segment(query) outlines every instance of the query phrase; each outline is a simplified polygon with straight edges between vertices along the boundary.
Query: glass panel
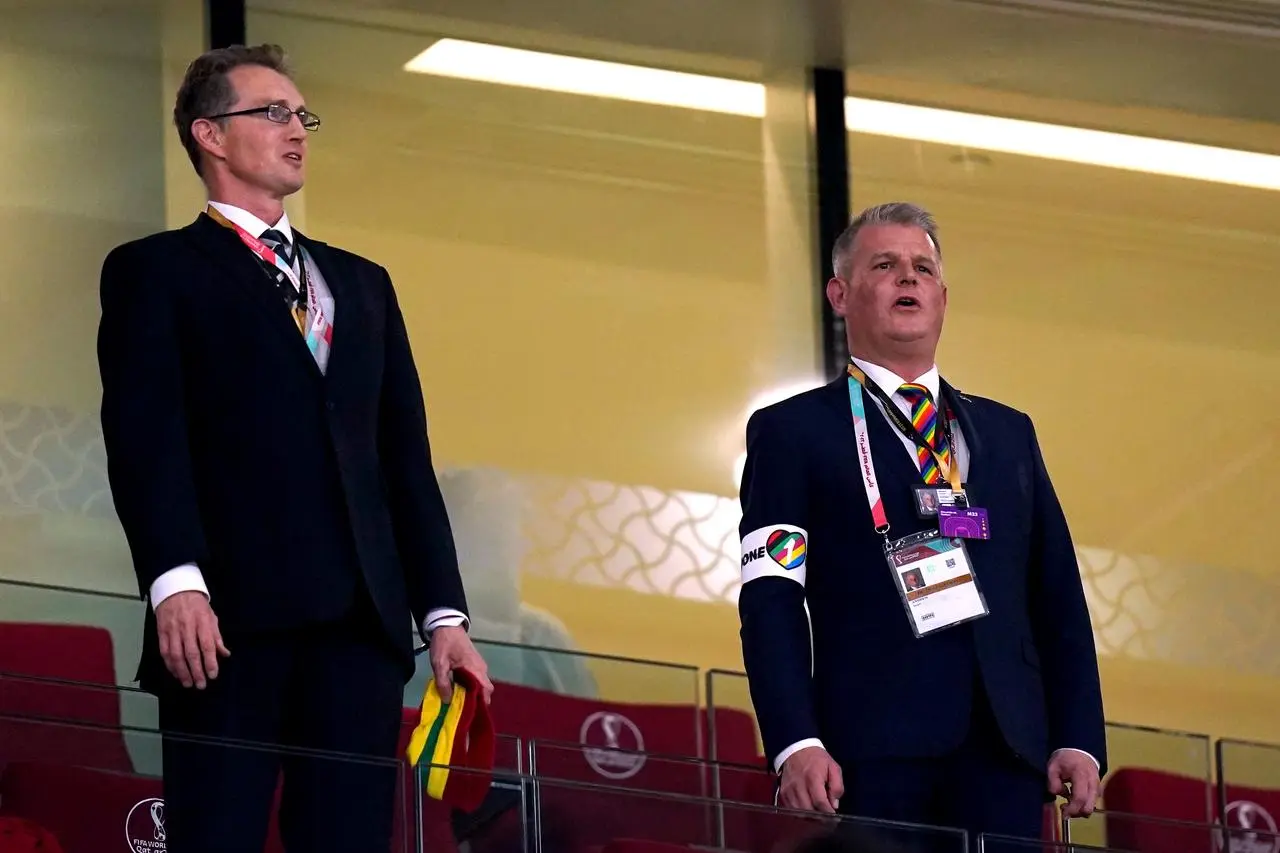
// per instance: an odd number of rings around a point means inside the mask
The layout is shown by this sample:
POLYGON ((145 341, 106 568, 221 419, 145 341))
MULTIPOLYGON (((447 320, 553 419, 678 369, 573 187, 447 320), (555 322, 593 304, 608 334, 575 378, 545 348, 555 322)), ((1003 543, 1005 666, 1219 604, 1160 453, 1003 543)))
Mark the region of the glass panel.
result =
POLYGON ((419 793, 412 800, 416 807, 412 814, 410 831, 418 851, 468 850, 472 853, 511 853, 534 850, 533 837, 536 826, 529 777, 518 774, 501 772, 485 773, 466 768, 421 765, 410 775, 419 793), (428 794, 426 775, 430 772, 448 771, 448 781, 442 793, 428 794), (475 790, 465 795, 475 797, 475 802, 458 803, 458 787, 475 790))
MULTIPOLYGON (((489 665, 495 688, 492 709, 498 731, 529 741, 538 739, 686 756, 703 756, 699 721, 702 713, 698 700, 698 673, 695 668, 647 661, 480 640, 475 644, 489 665), (609 685, 608 692, 588 689, 586 683, 609 685), (563 674, 580 674, 577 684, 569 683, 563 674)), ((419 654, 416 674, 405 689, 405 706, 419 707, 431 670, 427 654, 419 654)))
MULTIPOLYGON (((527 740, 538 738, 649 750, 672 755, 702 756, 696 668, 494 642, 477 641, 498 686, 494 701, 494 717, 501 733, 527 740), (562 695, 556 688, 571 686, 555 673, 583 672, 591 681, 611 685, 611 697, 581 689, 562 695)), ((121 595, 0 581, 0 673, 36 676, 66 681, 126 686, 132 683, 141 641, 144 605, 140 600, 121 595)), ((153 728, 158 724, 153 697, 136 690, 118 694, 133 697, 122 706, 115 723, 153 728)), ((425 653, 404 693, 405 709, 419 708, 430 669, 425 653)))
POLYGON ((1090 818, 1068 820, 1066 829, 1068 841, 1102 844, 1131 853, 1258 853, 1280 849, 1280 835, 1266 813, 1255 805, 1242 811, 1239 806, 1229 810, 1227 829, 1217 824, 1172 820, 1146 815, 1129 814, 1113 811, 1098 811, 1090 818), (1227 845, 1223 846, 1224 831, 1227 845))
POLYGON ((62 588, 0 579, 0 672, 36 675, 97 684, 124 685, 133 682, 141 644, 145 605, 138 596, 62 588))
MULTIPOLYGON (((805 88, 812 24, 785 4, 767 4, 745 20, 733 2, 614 6, 579 2, 328 0, 303 7, 280 0, 247 3, 247 37, 288 47, 300 92, 325 123, 309 144, 307 186, 289 201, 290 218, 307 234, 381 263, 393 278, 417 360, 437 463, 462 562, 477 637, 532 646, 588 650, 711 666, 733 666, 740 659, 736 605, 739 577, 737 479, 753 399, 817 379, 805 88), (618 93, 574 94, 528 76, 513 49, 572 59, 746 80, 757 114, 733 114, 723 98, 704 109, 656 103, 618 93), (479 60, 474 73, 463 72, 449 57, 479 60)), ((563 693, 642 702, 598 669, 540 672, 526 660, 515 682, 563 693)), ((572 68, 562 82, 614 79, 572 68)))
MULTIPOLYGON (((821 817, 807 813, 621 788, 501 774, 490 776, 461 768, 448 768, 448 784, 488 786, 488 796, 481 808, 466 816, 452 814, 447 806, 429 797, 421 799, 426 808, 419 814, 424 850, 434 850, 465 841, 474 853, 489 853, 524 848, 550 852, 596 850, 606 853, 672 853, 709 848, 725 848, 746 853, 797 853, 822 850, 915 851, 934 853, 961 853, 967 849, 961 831, 849 818, 821 817)), ((422 785, 423 771, 414 776, 422 785)))
POLYGON ((573 744, 536 741, 529 745, 529 773, 541 779, 570 781, 698 797, 718 798, 736 802, 773 805, 774 777, 759 765, 751 766, 573 744))
POLYGON ((712 670, 706 674, 709 756, 716 760, 740 763, 764 762, 763 747, 757 727, 746 673, 723 670, 712 670))
MULTIPOLYGON (((166 834, 163 785, 155 767, 140 766, 122 743, 126 736, 145 753, 159 756, 164 744, 179 742, 193 746, 197 741, 136 728, 0 715, 0 814, 29 821, 40 831, 52 835, 65 853, 101 853, 105 839, 118 838, 123 830, 131 853, 158 853, 165 849, 166 834)), ((404 762, 325 753, 314 750, 299 751, 263 744, 201 738, 198 743, 210 749, 274 754, 277 758, 340 762, 369 767, 386 767, 397 776, 392 853, 407 853, 411 848, 408 792, 412 790, 412 776, 404 762)), ((265 852, 282 853, 278 822, 279 793, 277 789, 265 852)))
POLYGON ((105 762, 108 768, 126 762, 138 771, 158 776, 162 770, 158 741, 153 737, 158 717, 155 698, 141 690, 0 673, 0 714, 7 720, 43 719, 53 723, 81 724, 70 738, 62 738, 60 729, 39 730, 20 723, 15 730, 8 722, 0 721, 0 742, 11 757, 19 753, 34 759, 105 762), (23 732, 37 737, 21 738, 23 732))
POLYGON ((1220 739, 1216 745, 1220 791, 1219 801, 1226 809, 1226 825, 1235 828, 1258 829, 1273 833, 1280 832, 1280 745, 1220 739))
MULTIPOLYGON (((1150 815, 1198 823, 1210 823, 1215 813, 1212 777, 1212 762, 1209 736, 1118 724, 1107 724, 1109 771, 1103 782, 1101 804, 1112 811, 1150 815)), ((1087 826, 1101 826, 1095 822, 1087 826)))
POLYGON ((541 838, 545 849, 552 850, 629 842, 625 847, 638 853, 656 843, 687 847, 723 847, 738 851, 796 851, 818 847, 826 839, 845 844, 855 850, 860 842, 870 849, 926 849, 930 851, 965 851, 964 834, 957 831, 878 822, 862 819, 820 819, 813 814, 708 800, 538 780, 536 786, 541 838))
MULTIPOLYGON (((201 49, 204 33, 202 5, 185 0, 104 0, 92 3, 0 3, 0 109, 7 118, 0 129, 0 257, 5 334, 0 339, 0 577, 134 594, 137 584, 108 489, 98 412, 100 392, 95 351, 99 313, 98 282, 103 259, 114 246, 169 226, 169 203, 196 183, 170 123, 173 98, 185 64, 201 49)), ((30 613, 35 620, 52 614, 30 613)))
POLYGON ((1121 848, 1107 848, 1079 843, 1054 842, 1030 840, 987 835, 979 838, 978 853, 1122 853, 1121 848))
MULTIPOLYGON (((853 210, 901 198, 922 205, 938 218, 949 302, 937 360, 942 374, 962 389, 1015 407, 1031 417, 1058 497, 1070 523, 1096 641, 1108 718, 1195 732, 1246 732, 1280 742, 1280 717, 1255 714, 1280 702, 1280 619, 1280 581, 1268 560, 1258 560, 1257 484, 1280 477, 1280 453, 1251 451, 1280 421, 1280 397, 1258 391, 1275 386, 1280 346, 1272 318, 1280 314, 1280 290, 1271 285, 1280 263, 1280 198, 1275 181, 1255 179, 1280 167, 1280 111, 1231 95, 1232 83, 1280 58, 1275 40, 1238 38, 1226 20, 1228 4, 1196 4, 1204 15, 1110 14, 1120 7, 1154 9, 1150 3, 1021 3, 1031 14, 1002 15, 1000 3, 948 4, 913 0, 885 6, 856 30, 858 66, 848 69, 850 190, 853 210), (1171 387, 1210 388, 1215 399, 1250 401, 1246 419, 1229 406, 1199 406, 1194 417, 1196 478, 1167 466, 1155 471, 1149 460, 1186 456, 1186 434, 1178 429, 1115 429, 1116 418, 1166 408, 1171 387), (891 32, 909 33, 916 18, 961 46, 958 53, 891 58, 891 32), (1216 150, 1193 152, 1168 142, 1194 142, 1216 150), (1215 164, 1249 162, 1233 177, 1215 164), (1186 84, 1163 73, 1185 68, 1186 84), (1197 56, 1194 73, 1179 57, 1197 56), (1126 134, 1124 142, 1090 133, 1126 134)), ((1190 779, 1203 778, 1196 762, 1135 761, 1132 766, 1191 770, 1190 779)))

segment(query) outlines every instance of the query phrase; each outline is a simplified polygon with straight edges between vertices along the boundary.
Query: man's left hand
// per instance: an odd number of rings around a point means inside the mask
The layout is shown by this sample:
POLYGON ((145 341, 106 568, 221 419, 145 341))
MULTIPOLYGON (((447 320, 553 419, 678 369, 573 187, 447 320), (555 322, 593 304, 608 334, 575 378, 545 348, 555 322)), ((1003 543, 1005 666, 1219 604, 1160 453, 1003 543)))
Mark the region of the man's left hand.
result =
POLYGON ((1063 812, 1069 817, 1087 817, 1094 811, 1100 787, 1098 767, 1088 755, 1074 750, 1062 750, 1052 757, 1048 766, 1049 791, 1054 795, 1069 798, 1063 812))
POLYGON ((475 674, 483 688, 485 703, 489 704, 493 691, 493 686, 487 675, 487 665, 474 646, 465 628, 458 626, 447 626, 433 629, 430 640, 429 655, 438 691, 442 700, 447 703, 452 699, 453 680, 452 674, 455 669, 464 668, 475 674))

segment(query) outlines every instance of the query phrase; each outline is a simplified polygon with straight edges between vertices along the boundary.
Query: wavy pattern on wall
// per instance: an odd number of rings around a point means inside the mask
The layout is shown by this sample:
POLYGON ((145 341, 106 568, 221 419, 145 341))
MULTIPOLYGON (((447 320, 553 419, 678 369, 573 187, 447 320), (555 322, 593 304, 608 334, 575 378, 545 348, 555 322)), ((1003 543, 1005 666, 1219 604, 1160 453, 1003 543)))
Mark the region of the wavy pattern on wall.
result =
MULTIPOLYGON (((485 471, 482 480, 502 493, 487 522, 474 505, 475 494, 468 499, 467 524, 459 528, 459 551, 466 557, 472 537, 515 536, 520 546, 509 549, 527 573, 583 584, 711 603, 736 604, 739 586, 738 506, 736 500, 718 496, 604 482, 485 471)), ((1280 676, 1280 659, 1271 651, 1280 644, 1280 623, 1272 618, 1280 604, 1280 582, 1245 572, 1234 572, 1082 546, 1077 552, 1100 653, 1280 676)), ((96 416, 0 401, 0 521, 53 516, 113 521, 101 430, 96 416)), ((0 526, 0 537, 21 529, 0 526)), ((451 503, 465 499, 445 489, 451 503)))

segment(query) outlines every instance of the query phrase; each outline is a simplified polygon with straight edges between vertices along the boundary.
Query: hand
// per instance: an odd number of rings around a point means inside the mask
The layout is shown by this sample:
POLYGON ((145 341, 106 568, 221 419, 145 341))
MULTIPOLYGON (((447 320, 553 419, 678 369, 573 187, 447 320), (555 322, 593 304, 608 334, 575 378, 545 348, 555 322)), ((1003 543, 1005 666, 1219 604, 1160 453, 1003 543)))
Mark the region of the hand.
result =
POLYGON ((840 768, 823 747, 811 746, 800 750, 788 757, 782 768, 780 792, 780 801, 783 806, 793 809, 835 813, 844 790, 842 772, 840 768))
POLYGON ((429 656, 438 691, 443 702, 451 701, 453 683, 452 674, 455 669, 464 668, 475 674, 483 687, 485 703, 489 705, 494 688, 487 675, 487 665, 474 647, 466 630, 460 626, 437 627, 431 634, 429 656))
POLYGON ((219 671, 218 656, 227 657, 230 653, 223 643, 216 616, 203 592, 191 590, 179 592, 163 600, 155 610, 159 640, 159 650, 169 672, 186 688, 205 689, 208 680, 216 679, 219 671))
POLYGON ((1048 766, 1049 791, 1054 795, 1069 798, 1063 812, 1069 817, 1087 817, 1094 811, 1100 788, 1098 767, 1088 755, 1075 750, 1066 749, 1053 754, 1048 766), (1068 782, 1070 789, 1068 793, 1067 788, 1068 782))

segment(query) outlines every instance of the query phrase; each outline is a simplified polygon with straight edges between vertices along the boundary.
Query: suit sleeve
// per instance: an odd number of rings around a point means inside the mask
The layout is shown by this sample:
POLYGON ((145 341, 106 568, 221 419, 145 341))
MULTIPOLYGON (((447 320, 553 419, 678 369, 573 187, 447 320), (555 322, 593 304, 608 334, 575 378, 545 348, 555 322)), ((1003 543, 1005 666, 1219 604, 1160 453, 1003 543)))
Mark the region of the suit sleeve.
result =
POLYGON ((1096 759, 1104 775, 1107 769, 1105 723, 1095 645, 1076 554, 1069 528, 1046 468, 1033 425, 1028 421, 1032 462, 1033 509, 1031 547, 1033 570, 1031 590, 1032 622, 1041 659, 1048 708, 1050 751, 1067 748, 1085 751, 1096 759))
POLYGON ((186 408, 180 339, 172 276, 134 244, 114 249, 104 260, 100 280, 101 314, 96 344, 102 389, 101 416, 109 482, 114 505, 131 550, 140 596, 145 598, 156 579, 176 566, 206 562, 208 554, 195 488, 186 408))
POLYGON ((791 745, 819 737, 812 698, 810 627, 804 601, 809 541, 809 512, 803 460, 783 424, 765 410, 753 415, 747 425, 747 457, 741 487, 742 519, 740 523, 742 584, 739 599, 742 651, 752 699, 769 763, 773 765, 780 753, 791 745))
POLYGON ((450 521, 433 467, 422 391, 405 324, 392 283, 383 270, 386 310, 384 379, 381 392, 378 433, 380 465, 388 490, 390 512, 415 624, 423 631, 429 612, 445 609, 467 614, 467 605, 450 521))

